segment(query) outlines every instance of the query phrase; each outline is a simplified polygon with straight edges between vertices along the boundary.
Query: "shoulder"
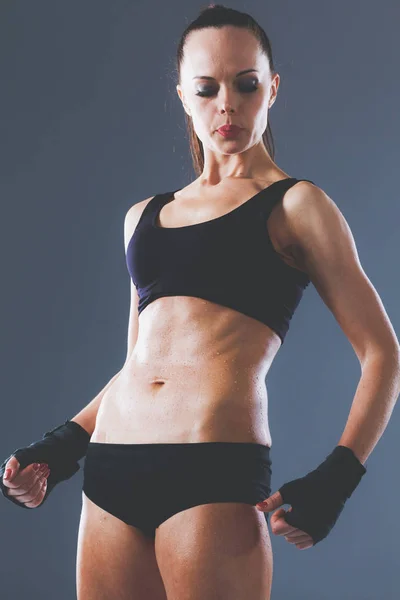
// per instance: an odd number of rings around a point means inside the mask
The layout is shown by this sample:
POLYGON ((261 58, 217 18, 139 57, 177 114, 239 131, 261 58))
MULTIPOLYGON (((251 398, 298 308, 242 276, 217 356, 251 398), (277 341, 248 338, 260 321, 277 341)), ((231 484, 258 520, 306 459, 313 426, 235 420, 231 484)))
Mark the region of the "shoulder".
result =
POLYGON ((282 220, 284 224, 285 240, 286 245, 290 247, 300 265, 304 268, 306 257, 311 253, 313 254, 323 246, 342 244, 351 237, 351 232, 346 220, 339 208, 326 192, 316 185, 306 181, 300 181, 286 192, 282 204, 282 220))
POLYGON ((137 202, 130 207, 127 212, 125 218, 125 220, 129 220, 134 219, 141 215, 143 211, 147 205, 155 196, 151 196, 141 201, 137 202))
POLYGON ((152 196, 136 203, 129 208, 125 216, 124 223, 124 236, 125 252, 127 251, 127 247, 136 227, 141 216, 147 204, 156 196, 152 196))
POLYGON ((308 181, 298 181, 286 191, 281 201, 274 208, 270 217, 271 236, 276 241, 276 248, 287 260, 291 265, 305 272, 303 251, 306 244, 306 238, 312 237, 312 229, 316 229, 322 221, 326 225, 335 218, 343 217, 338 208, 331 198, 318 186, 308 181))
POLYGON ((318 223, 326 225, 336 217, 340 219, 343 216, 336 204, 319 186, 307 181, 299 181, 287 191, 283 198, 282 209, 286 223, 288 240, 294 245, 301 245, 304 240, 299 234, 306 234, 313 229, 318 228, 318 223), (306 225, 306 227, 300 229, 300 225, 306 225))

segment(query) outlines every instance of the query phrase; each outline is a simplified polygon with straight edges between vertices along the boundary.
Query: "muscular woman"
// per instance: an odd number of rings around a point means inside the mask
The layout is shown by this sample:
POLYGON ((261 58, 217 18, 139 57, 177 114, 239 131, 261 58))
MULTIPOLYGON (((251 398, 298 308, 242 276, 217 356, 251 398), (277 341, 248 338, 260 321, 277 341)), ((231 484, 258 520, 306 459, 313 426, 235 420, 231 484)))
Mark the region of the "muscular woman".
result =
MULTIPOLYGON (((125 254, 131 293, 127 354, 124 366, 87 408, 70 420, 88 434, 85 455, 83 501, 78 540, 77 573, 78 600, 184 600, 211 600, 215 598, 259 600, 270 598, 273 562, 267 514, 284 503, 292 504, 290 511, 279 510, 272 515, 271 530, 303 550, 325 538, 365 471, 364 463, 377 439, 371 427, 357 428, 361 397, 334 452, 313 473, 287 484, 271 497, 271 433, 268 421, 268 396, 265 382, 271 366, 286 337, 293 316, 308 284, 313 283, 347 335, 363 365, 373 351, 392 356, 399 346, 383 308, 360 265, 348 225, 333 201, 311 181, 290 176, 275 164, 267 134, 269 112, 276 99, 281 78, 273 66, 270 44, 262 28, 247 14, 217 6, 206 9, 186 30, 178 47, 178 94, 184 108, 197 179, 181 189, 156 194, 134 204, 127 212, 124 225, 125 254)), ((372 423, 365 406, 363 420, 372 423)), ((10 495, 18 490, 9 484, 10 495)))

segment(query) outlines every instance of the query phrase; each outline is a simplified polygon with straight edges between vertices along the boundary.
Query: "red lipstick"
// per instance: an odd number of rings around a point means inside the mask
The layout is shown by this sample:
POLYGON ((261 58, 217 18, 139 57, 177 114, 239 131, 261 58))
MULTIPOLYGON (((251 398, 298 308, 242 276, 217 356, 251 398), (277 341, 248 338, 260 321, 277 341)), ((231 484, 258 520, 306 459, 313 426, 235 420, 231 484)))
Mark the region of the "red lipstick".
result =
POLYGON ((233 125, 227 125, 220 127, 217 131, 222 135, 225 137, 235 137, 238 135, 241 130, 241 128, 237 126, 233 125))

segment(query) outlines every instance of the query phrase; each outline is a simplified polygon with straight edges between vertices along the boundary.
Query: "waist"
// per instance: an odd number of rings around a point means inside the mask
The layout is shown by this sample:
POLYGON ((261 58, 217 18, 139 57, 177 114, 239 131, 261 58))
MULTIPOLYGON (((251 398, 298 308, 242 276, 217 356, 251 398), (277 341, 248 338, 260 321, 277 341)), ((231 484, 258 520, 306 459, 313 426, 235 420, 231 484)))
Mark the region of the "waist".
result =
POLYGON ((247 386, 240 380, 232 381, 230 388, 222 386, 218 379, 204 377, 204 381, 198 380, 174 380, 159 384, 151 384, 136 378, 123 376, 117 379, 104 396, 97 415, 96 426, 91 439, 95 442, 116 443, 187 443, 228 442, 258 443, 271 447, 272 443, 268 421, 268 399, 265 381, 247 386))
POLYGON ((196 465, 196 460, 200 460, 202 467, 207 459, 214 464, 219 460, 227 467, 229 463, 234 469, 245 460, 255 461, 270 470, 271 466, 271 448, 260 443, 236 442, 211 442, 189 443, 127 443, 129 444, 94 442, 90 441, 86 455, 90 460, 98 458, 103 464, 106 458, 128 457, 138 459, 144 456, 147 460, 151 455, 158 460, 160 456, 167 464, 172 459, 178 459, 190 464, 193 469, 196 465))

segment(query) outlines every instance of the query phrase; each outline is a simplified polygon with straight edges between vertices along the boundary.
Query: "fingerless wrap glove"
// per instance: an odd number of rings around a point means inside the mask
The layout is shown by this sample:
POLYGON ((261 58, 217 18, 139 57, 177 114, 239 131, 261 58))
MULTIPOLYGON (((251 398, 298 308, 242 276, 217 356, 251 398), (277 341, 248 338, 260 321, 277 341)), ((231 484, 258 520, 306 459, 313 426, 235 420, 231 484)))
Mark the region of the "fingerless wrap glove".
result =
POLYGON ((0 485, 3 496, 20 507, 29 508, 7 494, 8 488, 2 483, 6 464, 13 455, 20 462, 20 470, 33 463, 47 463, 51 471, 47 481, 47 488, 45 496, 39 507, 43 505, 48 496, 57 484, 72 477, 80 468, 77 461, 86 455, 89 442, 91 437, 87 431, 74 421, 67 420, 65 423, 44 434, 42 439, 27 446, 16 450, 3 462, 0 468, 0 485))
POLYGON ((305 476, 284 484, 279 490, 284 504, 292 504, 292 511, 286 513, 285 519, 288 524, 302 530, 312 537, 314 545, 326 537, 334 526, 342 511, 346 502, 351 496, 366 472, 366 468, 361 463, 350 448, 343 446, 337 446, 334 450, 319 467, 305 476))

